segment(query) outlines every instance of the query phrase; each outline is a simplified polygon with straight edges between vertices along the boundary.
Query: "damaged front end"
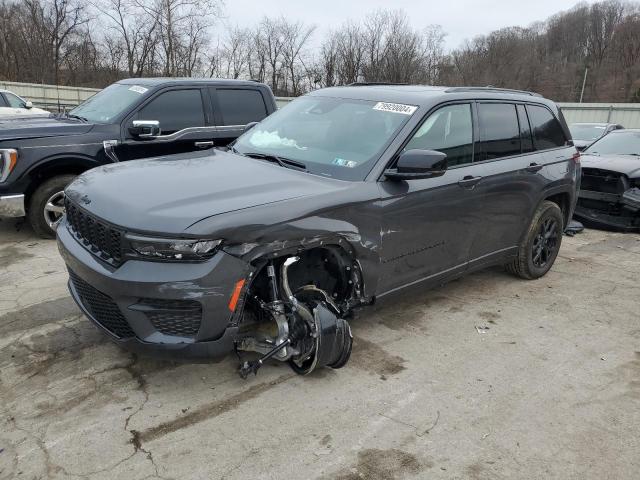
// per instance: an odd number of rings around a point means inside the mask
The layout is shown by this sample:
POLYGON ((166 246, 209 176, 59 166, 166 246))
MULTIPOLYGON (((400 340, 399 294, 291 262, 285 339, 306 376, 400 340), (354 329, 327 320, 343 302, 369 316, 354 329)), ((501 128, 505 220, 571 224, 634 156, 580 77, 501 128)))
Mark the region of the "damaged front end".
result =
POLYGON ((640 178, 630 178, 624 173, 596 168, 583 168, 580 192, 574 216, 588 226, 626 232, 640 232, 640 178))
POLYGON ((352 313, 352 308, 361 302, 361 278, 359 266, 338 246, 326 246, 320 248, 258 262, 257 272, 247 289, 238 325, 238 333, 235 343, 236 352, 241 360, 239 373, 244 379, 252 373, 256 373, 266 360, 271 359, 287 362, 296 373, 306 375, 321 367, 340 368, 346 364, 351 354, 352 342, 351 330, 347 319, 352 313), (250 353, 254 355, 254 360, 244 360, 243 356, 250 353))

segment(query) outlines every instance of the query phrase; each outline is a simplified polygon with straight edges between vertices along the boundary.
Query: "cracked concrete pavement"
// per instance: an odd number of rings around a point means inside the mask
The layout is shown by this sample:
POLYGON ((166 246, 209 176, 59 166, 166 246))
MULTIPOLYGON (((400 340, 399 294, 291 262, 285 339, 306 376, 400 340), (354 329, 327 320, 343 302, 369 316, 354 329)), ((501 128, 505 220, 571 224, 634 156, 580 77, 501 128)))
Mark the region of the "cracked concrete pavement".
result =
POLYGON ((537 281, 520 281, 495 268, 436 289, 404 296, 394 304, 367 312, 352 322, 355 339, 352 359, 343 370, 321 370, 306 378, 295 376, 286 365, 269 365, 245 382, 237 376, 234 358, 211 364, 186 364, 136 357, 119 349, 85 320, 69 297, 66 287, 67 275, 54 242, 38 240, 26 226, 0 221, 0 479, 148 479, 405 479, 525 479, 636 479, 640 468, 640 236, 590 231, 564 241, 560 257, 549 275, 537 281))

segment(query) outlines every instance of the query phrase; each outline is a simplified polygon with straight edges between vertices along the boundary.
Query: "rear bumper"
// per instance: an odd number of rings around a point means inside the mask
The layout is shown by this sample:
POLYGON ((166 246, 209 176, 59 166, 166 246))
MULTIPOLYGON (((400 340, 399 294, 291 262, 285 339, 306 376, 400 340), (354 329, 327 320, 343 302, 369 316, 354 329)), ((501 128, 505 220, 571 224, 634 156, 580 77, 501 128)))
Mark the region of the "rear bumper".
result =
POLYGON ((228 307, 236 282, 249 274, 249 265, 223 252, 202 263, 166 263, 129 260, 116 269, 104 264, 82 246, 69 232, 64 220, 57 229, 59 250, 70 272, 69 289, 72 296, 87 317, 121 347, 138 353, 185 359, 221 357, 233 350, 233 344, 237 331, 234 314, 228 307))
POLYGON ((25 198, 24 194, 17 194, 11 195, 0 196, 0 217, 21 217, 25 216, 26 212, 25 207, 25 198))

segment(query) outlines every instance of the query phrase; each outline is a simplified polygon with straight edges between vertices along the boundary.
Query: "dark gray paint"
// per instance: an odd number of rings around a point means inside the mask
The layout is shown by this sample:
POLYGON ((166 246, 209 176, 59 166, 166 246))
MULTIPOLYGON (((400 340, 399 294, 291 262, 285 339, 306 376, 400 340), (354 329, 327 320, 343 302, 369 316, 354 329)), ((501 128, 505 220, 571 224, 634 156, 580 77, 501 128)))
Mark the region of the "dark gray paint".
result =
POLYGON ((118 145, 113 150, 121 161, 192 151, 192 155, 197 155, 196 141, 213 141, 217 146, 225 145, 242 132, 242 126, 232 130, 218 124, 210 106, 215 100, 216 87, 245 88, 261 92, 269 113, 278 109, 270 88, 261 83, 237 80, 160 78, 148 79, 135 78, 122 80, 116 83, 145 86, 149 90, 141 95, 138 101, 120 115, 113 118, 109 124, 93 124, 62 116, 34 117, 0 121, 0 148, 16 148, 19 153, 19 160, 15 168, 4 183, 0 184, 0 196, 29 193, 44 179, 60 173, 76 173, 114 162, 105 153, 103 142, 116 140, 118 145), (137 111, 160 94, 169 90, 187 88, 202 89, 208 129, 183 132, 176 141, 169 141, 165 138, 144 141, 131 139, 127 129, 131 120, 137 111))
POLYGON ((427 287, 481 266, 504 262, 512 258, 538 204, 550 195, 566 194, 569 219, 575 202, 579 168, 572 158, 576 151, 573 146, 466 165, 448 170, 443 176, 420 180, 390 181, 382 174, 406 140, 426 116, 437 107, 451 101, 497 100, 544 105, 558 116, 556 105, 537 96, 496 92, 461 91, 449 92, 437 87, 346 87, 321 90, 311 94, 418 105, 418 110, 385 151, 363 182, 345 182, 285 168, 223 151, 189 160, 160 159, 103 167, 83 175, 66 190, 71 200, 90 199, 85 207, 91 213, 132 232, 189 237, 224 239, 224 250, 203 265, 187 265, 129 261, 116 270, 103 266, 67 233, 64 223, 59 230, 59 241, 66 260, 76 273, 100 290, 113 294, 135 322, 119 295, 127 297, 135 291, 146 296, 159 295, 156 276, 161 275, 166 285, 187 280, 185 288, 174 288, 171 293, 188 299, 195 292, 217 298, 204 320, 206 332, 222 332, 230 321, 227 306, 235 281, 255 273, 254 260, 326 244, 339 244, 361 266, 365 298, 381 297, 411 284, 427 287), (459 185, 466 176, 482 177, 475 185, 459 185), (531 163, 541 167, 528 172, 531 163))

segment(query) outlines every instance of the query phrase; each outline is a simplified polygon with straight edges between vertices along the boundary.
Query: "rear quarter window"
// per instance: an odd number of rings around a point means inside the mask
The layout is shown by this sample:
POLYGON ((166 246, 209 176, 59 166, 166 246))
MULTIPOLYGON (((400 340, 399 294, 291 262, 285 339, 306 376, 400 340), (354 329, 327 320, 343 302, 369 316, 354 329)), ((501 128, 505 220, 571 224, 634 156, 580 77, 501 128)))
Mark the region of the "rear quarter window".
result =
POLYGON ((561 147, 566 145, 567 140, 565 136, 560 123, 548 109, 544 107, 535 105, 527 105, 526 107, 532 131, 534 149, 541 150, 561 147))
POLYGON ((220 88, 216 89, 218 104, 223 122, 225 126, 236 125, 245 125, 252 122, 260 121, 267 116, 267 109, 262 95, 258 90, 242 89, 229 89, 220 88))

